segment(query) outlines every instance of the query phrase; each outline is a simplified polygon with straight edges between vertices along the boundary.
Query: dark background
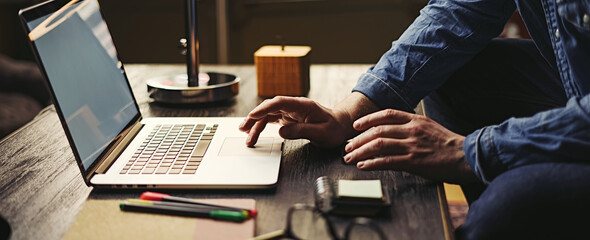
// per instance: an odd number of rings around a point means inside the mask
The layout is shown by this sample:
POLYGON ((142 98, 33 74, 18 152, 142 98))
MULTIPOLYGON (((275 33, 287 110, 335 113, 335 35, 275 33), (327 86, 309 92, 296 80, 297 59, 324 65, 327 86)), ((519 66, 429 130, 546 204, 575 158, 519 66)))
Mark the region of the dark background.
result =
MULTIPOLYGON (((253 53, 263 45, 282 43, 276 36, 280 34, 286 44, 312 46, 312 63, 375 63, 419 13, 419 9, 426 4, 428 0, 227 0, 228 62, 234 64, 253 63, 253 53)), ((184 0, 99 0, 117 49, 124 63, 183 63, 184 59, 177 50, 178 39, 184 36, 184 0)), ((17 15, 19 9, 41 2, 37 0, 1 0, 0 5, 0 53, 16 59, 33 60, 17 15)), ((217 19, 216 0, 199 0, 198 5, 198 29, 200 45, 201 63, 220 63, 218 58, 217 19)))

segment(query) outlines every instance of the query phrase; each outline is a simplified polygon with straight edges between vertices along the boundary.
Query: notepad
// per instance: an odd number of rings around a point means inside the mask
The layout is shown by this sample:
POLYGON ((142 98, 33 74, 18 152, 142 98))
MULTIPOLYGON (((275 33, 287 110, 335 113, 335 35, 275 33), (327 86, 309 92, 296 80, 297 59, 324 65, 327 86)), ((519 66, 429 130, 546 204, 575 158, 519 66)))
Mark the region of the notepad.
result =
MULTIPOLYGON (((123 199, 88 199, 64 238, 66 240, 91 239, 209 239, 213 240, 230 239, 249 239, 254 236, 255 226, 255 219, 251 218, 241 223, 214 220, 213 219, 174 216, 168 215, 120 211, 119 204, 123 199)), ((251 209, 255 208, 255 199, 200 199, 201 202, 251 209)))
POLYGON ((378 200, 383 199, 383 195, 382 188, 380 180, 338 180, 337 194, 337 198, 352 198, 373 199, 378 200))

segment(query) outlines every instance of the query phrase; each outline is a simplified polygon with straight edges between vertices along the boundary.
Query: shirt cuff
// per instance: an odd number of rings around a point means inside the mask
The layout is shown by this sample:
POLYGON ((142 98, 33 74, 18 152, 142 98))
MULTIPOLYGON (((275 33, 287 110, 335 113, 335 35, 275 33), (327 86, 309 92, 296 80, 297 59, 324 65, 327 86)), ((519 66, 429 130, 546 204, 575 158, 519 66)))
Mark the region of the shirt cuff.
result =
POLYGON ((383 80, 369 72, 362 74, 359 79, 356 85, 352 91, 356 91, 361 93, 368 97, 372 101, 380 107, 384 109, 389 108, 401 110, 409 112, 413 112, 413 108, 406 100, 402 98, 398 91, 388 84, 383 80))
POLYGON ((483 128, 477 130, 466 137, 463 144, 463 148, 465 153, 465 158, 467 162, 476 175, 484 184, 488 185, 493 179, 485 172, 490 172, 491 169, 486 169, 486 164, 482 164, 486 161, 486 156, 495 155, 489 153, 495 153, 495 148, 488 128, 483 128))

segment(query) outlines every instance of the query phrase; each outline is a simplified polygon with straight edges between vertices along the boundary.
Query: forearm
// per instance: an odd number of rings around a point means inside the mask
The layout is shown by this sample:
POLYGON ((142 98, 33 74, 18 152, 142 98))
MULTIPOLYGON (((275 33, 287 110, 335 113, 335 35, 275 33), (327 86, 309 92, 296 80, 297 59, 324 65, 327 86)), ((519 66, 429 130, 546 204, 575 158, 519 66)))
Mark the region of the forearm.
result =
POLYGON ((421 10, 420 15, 397 40, 392 43, 391 49, 384 53, 378 63, 361 76, 354 90, 361 92, 382 108, 391 108, 411 112, 421 99, 440 86, 458 69, 484 48, 490 40, 501 32, 506 21, 514 12, 515 6, 513 1, 503 0, 432 0, 425 8, 421 10))
POLYGON ((476 174, 483 182, 488 183, 497 176, 508 170, 522 166, 539 163, 550 162, 590 162, 588 158, 590 154, 590 94, 580 98, 571 98, 565 107, 542 112, 527 118, 512 118, 499 125, 483 128, 467 136, 464 143, 464 147, 467 161, 476 174))

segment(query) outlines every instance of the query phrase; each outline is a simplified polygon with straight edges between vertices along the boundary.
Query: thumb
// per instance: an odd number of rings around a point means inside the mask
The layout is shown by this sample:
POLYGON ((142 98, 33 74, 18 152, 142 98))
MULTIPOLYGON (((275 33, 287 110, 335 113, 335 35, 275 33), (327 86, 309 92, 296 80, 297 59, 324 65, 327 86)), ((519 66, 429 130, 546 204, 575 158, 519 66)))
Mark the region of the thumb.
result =
POLYGON ((328 133, 328 128, 324 124, 312 123, 295 123, 293 124, 286 125, 280 128, 279 132, 280 136, 286 139, 301 139, 299 138, 307 139, 313 142, 320 143, 325 143, 328 139, 332 137, 332 135, 328 133))

